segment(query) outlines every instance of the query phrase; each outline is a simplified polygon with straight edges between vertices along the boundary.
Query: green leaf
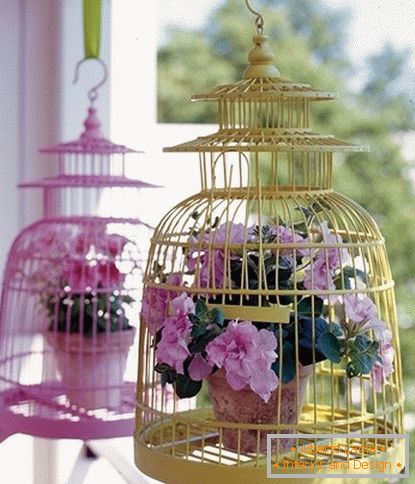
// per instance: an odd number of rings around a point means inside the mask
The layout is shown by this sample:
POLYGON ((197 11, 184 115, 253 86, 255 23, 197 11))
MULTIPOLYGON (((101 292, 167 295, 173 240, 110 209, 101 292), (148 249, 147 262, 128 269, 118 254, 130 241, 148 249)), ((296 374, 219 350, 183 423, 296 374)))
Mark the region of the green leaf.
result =
POLYGON ((354 362, 349 362, 346 367, 346 373, 349 379, 359 375, 359 373, 357 369, 355 367, 353 363, 354 362))
POLYGON ((189 315, 188 313, 188 317, 191 323, 194 324, 198 324, 199 322, 199 318, 194 314, 190 313, 189 315))
POLYGON ((318 340, 318 345, 321 352, 331 361, 335 363, 340 363, 342 358, 341 346, 339 341, 335 335, 330 332, 328 332, 321 335, 318 340))
POLYGON ((202 381, 198 381, 196 382, 192 380, 187 376, 178 374, 176 380, 174 384, 175 391, 179 398, 189 398, 193 397, 198 394, 202 387, 202 381))
POLYGON ((223 311, 217 308, 215 308, 211 311, 212 323, 217 325, 218 326, 222 327, 225 319, 223 311))
POLYGON ((330 333, 331 332, 337 337, 343 337, 344 335, 344 333, 341 327, 338 323, 331 322, 329 325, 330 329, 330 333))
POLYGON ((208 311, 207 308, 205 301, 202 299, 198 299, 195 306, 195 312, 198 318, 203 319, 206 315, 208 311))
POLYGON ((217 337, 221 332, 218 327, 214 327, 209 329, 201 336, 192 340, 188 347, 189 351, 193 354, 200 353, 204 351, 208 343, 217 337))
POLYGON ((349 348, 351 356, 352 355, 367 354, 374 357, 377 353, 379 346, 379 342, 370 340, 367 336, 363 335, 358 335, 354 340, 349 343, 349 348))
POLYGON ((128 295, 123 295, 122 297, 122 301, 127 304, 131 304, 135 302, 135 299, 132 297, 128 295))
POLYGON ((298 313, 304 316, 313 317, 313 316, 318 317, 322 314, 323 308, 324 303, 322 299, 317 297, 314 298, 314 312, 312 311, 313 297, 308 297, 301 299, 297 307, 298 313))
POLYGON ((346 278, 355 279, 356 277, 360 279, 365 283, 367 283, 367 273, 359 269, 351 267, 352 266, 347 266, 342 269, 343 274, 346 278))
POLYGON ((158 363, 154 368, 155 371, 160 374, 165 372, 171 369, 171 368, 168 364, 164 363, 158 363))
POLYGON ((352 360, 354 364, 355 368, 359 370, 359 373, 366 374, 370 373, 372 371, 373 365, 375 361, 375 358, 367 354, 360 354, 362 355, 358 355, 352 360))
POLYGON ((283 342, 282 367, 282 375, 279 375, 280 371, 280 360, 278 359, 274 362, 272 366, 272 370, 281 378, 283 383, 289 383, 294 378, 296 373, 296 369, 295 350, 293 345, 288 341, 283 342))
POLYGON ((158 363, 155 367, 155 371, 160 374, 161 374, 161 382, 163 387, 168 383, 173 384, 176 380, 177 379, 177 375, 176 371, 167 364, 163 363, 158 363))
POLYGON ((205 326, 197 325, 199 326, 195 326, 192 328, 191 335, 193 338, 197 338, 204 335, 206 332, 206 328, 205 326))
POLYGON ((291 381, 295 377, 296 373, 296 366, 295 351, 294 347, 290 344, 284 344, 283 349, 283 358, 282 375, 282 379, 283 383, 287 383, 291 381))

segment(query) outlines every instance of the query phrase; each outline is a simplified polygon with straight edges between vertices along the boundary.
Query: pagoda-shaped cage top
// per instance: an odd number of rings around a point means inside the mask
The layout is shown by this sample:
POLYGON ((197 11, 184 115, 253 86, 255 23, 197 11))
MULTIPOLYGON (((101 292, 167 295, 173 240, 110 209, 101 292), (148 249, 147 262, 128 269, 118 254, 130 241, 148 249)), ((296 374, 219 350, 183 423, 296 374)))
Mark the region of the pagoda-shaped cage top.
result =
POLYGON ((11 248, 4 275, 0 318, 0 431, 4 437, 17 432, 45 437, 90 439, 131 435, 133 426, 134 390, 136 352, 133 346, 138 320, 143 265, 147 255, 151 226, 139 219, 139 190, 155 186, 129 176, 133 171, 137 152, 125 146, 115 144, 102 135, 96 109, 91 105, 84 125, 85 129, 78 140, 46 148, 41 152, 57 156, 58 175, 33 182, 21 183, 22 188, 39 188, 43 190, 44 216, 18 234, 11 248))
MULTIPOLYGON (((144 282, 137 403, 136 461, 141 470, 166 482, 266 482, 266 434, 311 434, 309 439, 281 438, 272 447, 272 463, 318 461, 328 473, 328 466, 358 458, 370 462, 382 455, 393 458, 403 450, 401 440, 375 435, 402 433, 402 388, 399 341, 393 285, 383 239, 372 217, 356 203, 332 189, 333 153, 368 150, 327 135, 316 134, 310 127, 310 103, 335 98, 332 94, 283 79, 272 63, 272 56, 264 35, 256 35, 243 81, 192 97, 197 101, 218 102, 219 131, 164 150, 168 152, 196 152, 199 157, 202 190, 170 210, 154 231, 144 282), (339 444, 339 453, 323 447, 305 450, 307 444, 339 444), (368 434, 367 438, 333 438, 338 434, 368 434), (311 437, 323 433, 325 438, 311 437)), ((302 472, 314 472, 304 464, 302 472)))

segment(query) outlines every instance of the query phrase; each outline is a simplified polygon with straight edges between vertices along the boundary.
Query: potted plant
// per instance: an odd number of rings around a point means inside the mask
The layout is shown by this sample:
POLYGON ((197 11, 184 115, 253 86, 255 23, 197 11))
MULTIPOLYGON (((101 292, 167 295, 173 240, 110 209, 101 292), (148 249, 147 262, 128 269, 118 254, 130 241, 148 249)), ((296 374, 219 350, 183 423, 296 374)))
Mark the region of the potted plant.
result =
MULTIPOLYGON (((316 364, 327 359, 344 367, 348 378, 372 374, 375 391, 380 391, 386 378, 393 370, 393 351, 390 345, 391 334, 384 322, 379 320, 375 304, 364 292, 366 274, 353 263, 347 250, 341 248, 342 238, 330 230, 327 222, 317 223, 310 216, 307 224, 292 229, 285 224, 269 224, 262 227, 231 223, 220 225, 214 224, 204 233, 196 227, 191 231, 186 258, 187 269, 185 276, 192 284, 183 284, 178 274, 166 274, 158 267, 154 280, 165 287, 146 286, 141 314, 154 341, 156 363, 155 370, 160 374, 163 385, 171 384, 179 398, 197 396, 206 380, 216 419, 220 421, 253 424, 296 424, 304 399, 308 382, 316 364), (289 321, 283 324, 227 318, 216 302, 225 306, 292 305, 289 321), (300 290, 300 296, 276 296, 262 297, 249 295, 209 294, 209 288, 237 288, 260 289, 265 287, 269 290, 300 290), (333 290, 341 285, 348 287, 357 274, 361 281, 361 293, 333 296, 333 290), (206 288, 206 295, 192 293, 192 288, 206 288), (306 295, 308 290, 318 290, 319 296, 306 295), (186 289, 180 293, 171 289, 175 285, 186 289)), ((260 437, 255 429, 242 430, 239 442, 238 431, 223 426, 222 441, 226 448, 246 452, 266 451, 266 432, 260 432, 260 437)), ((280 450, 291 448, 293 439, 281 439, 280 450)), ((288 427, 280 433, 293 433, 288 427)))
POLYGON ((130 325, 126 310, 135 300, 123 291, 126 274, 122 271, 121 255, 129 239, 116 234, 107 234, 104 229, 98 233, 88 233, 78 235, 69 239, 67 254, 61 254, 64 263, 55 266, 48 284, 41 302, 47 311, 48 324, 45 336, 48 343, 53 349, 57 370, 71 404, 85 409, 108 408, 118 408, 122 402, 122 385, 129 349, 135 338, 135 328, 130 325))

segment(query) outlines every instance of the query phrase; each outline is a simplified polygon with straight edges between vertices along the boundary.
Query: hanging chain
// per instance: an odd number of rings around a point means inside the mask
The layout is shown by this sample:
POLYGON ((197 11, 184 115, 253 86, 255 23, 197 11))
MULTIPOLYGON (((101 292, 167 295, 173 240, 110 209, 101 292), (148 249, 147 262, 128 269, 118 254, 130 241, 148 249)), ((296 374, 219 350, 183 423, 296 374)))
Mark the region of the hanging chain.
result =
POLYGON ((264 19, 262 15, 258 12, 254 10, 250 4, 249 0, 245 0, 246 5, 249 11, 256 16, 255 23, 258 35, 262 35, 263 33, 264 23, 264 19))

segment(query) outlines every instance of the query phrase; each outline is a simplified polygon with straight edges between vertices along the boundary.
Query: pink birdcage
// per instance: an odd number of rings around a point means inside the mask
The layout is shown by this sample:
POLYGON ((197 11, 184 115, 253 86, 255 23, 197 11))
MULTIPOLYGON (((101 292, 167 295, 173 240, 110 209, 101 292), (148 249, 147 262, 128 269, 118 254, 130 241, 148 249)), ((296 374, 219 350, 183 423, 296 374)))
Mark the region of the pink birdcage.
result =
POLYGON ((150 227, 127 210, 139 207, 137 197, 139 189, 155 186, 127 176, 134 150, 113 143, 102 136, 94 103, 97 93, 95 88, 89 92, 91 103, 83 132, 78 140, 41 150, 58 156, 59 175, 34 182, 20 184, 21 188, 39 188, 43 189, 44 217, 21 231, 12 245, 4 275, 0 317, 0 435, 4 438, 18 432, 41 437, 86 439, 119 437, 133 434, 134 389, 136 357, 133 350, 139 311, 139 300, 142 262, 145 257, 150 227))

